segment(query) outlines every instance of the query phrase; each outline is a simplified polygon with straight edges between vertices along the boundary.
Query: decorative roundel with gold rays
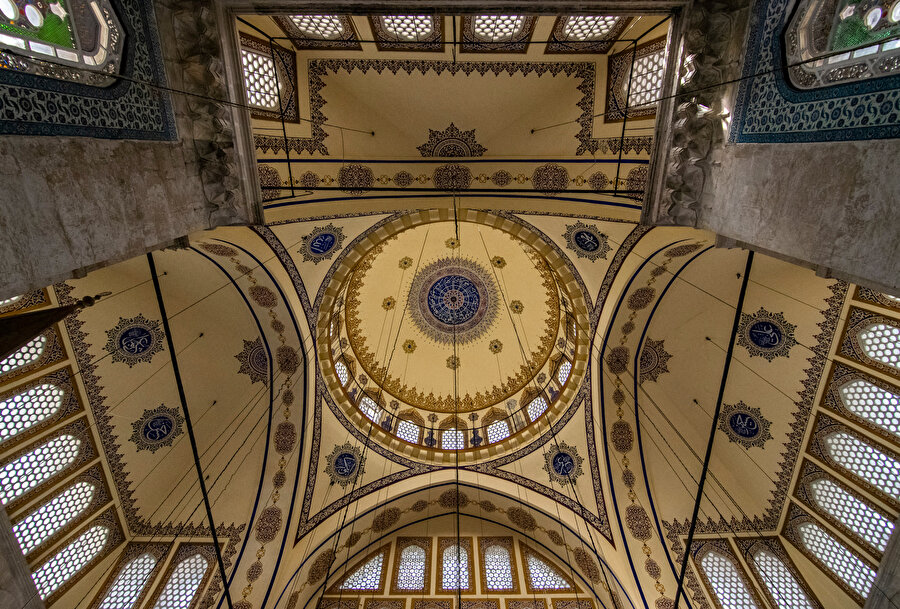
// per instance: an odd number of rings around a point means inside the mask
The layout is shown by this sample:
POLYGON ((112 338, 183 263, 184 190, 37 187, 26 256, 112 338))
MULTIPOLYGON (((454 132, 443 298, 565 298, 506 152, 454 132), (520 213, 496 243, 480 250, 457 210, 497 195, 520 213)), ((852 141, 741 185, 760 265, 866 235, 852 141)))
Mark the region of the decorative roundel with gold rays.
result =
POLYGON ((516 435, 518 444, 542 432, 571 405, 587 368, 589 322, 585 300, 578 283, 562 257, 528 227, 485 212, 460 210, 456 224, 447 210, 431 210, 402 216, 370 233, 343 258, 326 289, 319 315, 318 339, 322 369, 335 402, 361 430, 407 454, 437 460, 460 454, 475 460, 514 445, 506 440, 516 435))

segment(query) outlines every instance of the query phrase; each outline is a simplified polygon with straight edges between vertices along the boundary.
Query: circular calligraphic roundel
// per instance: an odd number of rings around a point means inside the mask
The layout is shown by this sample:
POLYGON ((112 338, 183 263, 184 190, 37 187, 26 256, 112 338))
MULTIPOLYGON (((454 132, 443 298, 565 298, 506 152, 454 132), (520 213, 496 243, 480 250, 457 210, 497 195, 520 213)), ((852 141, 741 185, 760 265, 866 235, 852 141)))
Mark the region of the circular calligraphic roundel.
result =
POLYGON ((575 470, 575 462, 572 456, 565 452, 559 452, 552 458, 552 466, 555 472, 560 476, 568 476, 575 470))
POLYGON ((760 425, 756 418, 750 414, 745 412, 735 412, 729 418, 728 424, 736 434, 747 439, 753 438, 760 433, 760 425))
POLYGON ((167 414, 158 414, 145 421, 141 429, 141 438, 149 445, 163 443, 174 431, 176 426, 176 422, 174 418, 167 414))
POLYGON ((328 253, 333 248, 337 241, 337 238, 335 234, 328 232, 322 232, 310 240, 309 247, 310 252, 316 255, 323 255, 328 253))
POLYGON ((600 248, 600 241, 594 233, 586 230, 581 230, 574 233, 574 242, 578 247, 587 252, 593 252, 600 248))
POLYGON ((356 456, 352 453, 348 452, 342 452, 334 458, 334 470, 336 475, 343 477, 350 477, 355 473, 358 464, 356 456))
POLYGON ((144 353, 152 347, 154 342, 154 335, 144 326, 137 325, 126 329, 119 335, 118 340, 119 348, 126 353, 133 355, 138 355, 144 353))
POLYGON ((770 320, 764 320, 753 323, 749 328, 748 333, 748 337, 752 343, 761 349, 768 350, 774 350, 779 348, 783 341, 783 333, 780 327, 775 323, 770 320))

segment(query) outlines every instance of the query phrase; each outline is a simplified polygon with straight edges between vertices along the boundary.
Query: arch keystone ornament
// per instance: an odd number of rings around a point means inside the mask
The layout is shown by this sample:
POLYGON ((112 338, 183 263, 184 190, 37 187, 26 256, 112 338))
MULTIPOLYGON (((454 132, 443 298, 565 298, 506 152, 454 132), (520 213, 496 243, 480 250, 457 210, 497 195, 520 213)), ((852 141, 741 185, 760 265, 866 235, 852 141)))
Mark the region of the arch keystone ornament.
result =
POLYGON ((145 410, 140 418, 132 423, 133 432, 129 440, 135 444, 137 451, 147 450, 154 454, 159 448, 172 446, 174 439, 183 433, 184 418, 177 409, 169 408, 161 404, 157 409, 145 410))
POLYGON ((772 313, 761 307, 755 314, 741 313, 741 320, 738 330, 738 344, 747 349, 751 357, 760 356, 771 362, 775 357, 788 357, 791 347, 795 346, 797 342, 794 337, 795 325, 788 322, 782 313, 772 313))
POLYGON ((730 440, 743 446, 747 449, 755 446, 762 448, 765 442, 773 438, 770 432, 771 422, 762 415, 760 409, 747 406, 742 400, 733 405, 723 404, 718 425, 719 429, 727 434, 730 440))
POLYGON ((142 362, 150 362, 155 354, 161 351, 164 334, 158 321, 148 319, 139 313, 135 318, 120 318, 115 327, 106 331, 108 340, 104 349, 112 355, 112 362, 124 362, 130 367, 142 362))
POLYGON ((358 476, 365 472, 364 468, 365 460, 360 449, 349 442, 339 446, 335 446, 331 454, 326 457, 326 467, 324 471, 329 476, 332 484, 337 484, 344 488, 355 481, 358 476))

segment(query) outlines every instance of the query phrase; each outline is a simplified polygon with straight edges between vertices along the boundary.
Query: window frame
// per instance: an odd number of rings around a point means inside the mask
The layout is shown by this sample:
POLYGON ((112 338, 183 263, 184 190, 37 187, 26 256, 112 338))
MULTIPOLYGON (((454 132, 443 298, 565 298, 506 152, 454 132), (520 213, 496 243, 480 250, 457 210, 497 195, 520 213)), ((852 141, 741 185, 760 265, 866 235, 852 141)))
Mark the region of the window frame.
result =
POLYGON ((44 384, 52 384, 62 390, 64 394, 58 410, 47 418, 25 429, 4 441, 0 441, 0 449, 5 451, 26 441, 40 434, 55 425, 70 420, 85 410, 79 391, 75 389, 71 366, 67 365, 62 368, 45 374, 39 377, 9 388, 0 395, 0 401, 10 399, 31 389, 44 384))
POLYGON ((478 536, 478 543, 480 562, 480 568, 481 590, 483 594, 493 594, 497 593, 519 595, 519 575, 513 538, 504 536, 500 537, 482 536, 478 536), (489 588, 487 580, 486 561, 486 551, 492 546, 498 546, 507 550, 510 558, 510 565, 512 577, 512 588, 489 588))
POLYGON ((321 39, 308 36, 291 20, 294 15, 273 15, 272 17, 287 38, 289 38, 295 50, 325 49, 336 50, 362 50, 359 36, 352 18, 348 15, 335 13, 327 15, 336 18, 340 21, 344 31, 340 37, 332 39, 321 39))
POLYGON ((475 18, 483 14, 463 15, 461 27, 462 35, 462 43, 459 50, 463 53, 516 53, 523 54, 527 52, 537 19, 535 15, 519 14, 514 16, 523 18, 523 23, 519 32, 508 40, 493 42, 481 41, 475 34, 475 18))
MULTIPOLYGON (((622 123, 625 119, 626 95, 622 88, 623 82, 627 88, 627 82, 630 73, 632 51, 636 60, 659 51, 668 53, 668 36, 663 36, 638 45, 635 49, 629 47, 608 57, 607 78, 606 106, 603 118, 604 123, 622 123), (611 102, 615 100, 618 104, 611 102)), ((631 120, 642 119, 655 119, 658 103, 628 109, 627 119, 631 120)), ((663 87, 669 66, 667 60, 663 70, 663 87)))
MULTIPOLYGON (((522 561, 522 571, 525 583, 526 593, 530 595, 537 594, 583 594, 583 590, 575 583, 574 578, 564 572, 558 565, 556 560, 551 560, 542 553, 537 551, 520 539, 518 541, 520 554, 522 561), (530 554, 547 565, 552 569, 563 579, 568 583, 570 589, 555 589, 535 588, 532 584, 532 579, 527 559, 530 554)), ((575 569, 570 566, 573 572, 575 569)))
POLYGON ((592 53, 607 54, 623 32, 629 25, 633 18, 629 16, 617 15, 601 15, 605 16, 618 16, 619 20, 605 37, 594 41, 569 41, 564 36, 564 30, 567 20, 574 15, 558 15, 554 24, 551 35, 544 50, 544 54, 572 54, 592 53))
POLYGON ((692 547, 691 556, 695 571, 699 575, 709 597, 717 609, 723 609, 723 605, 718 597, 702 563, 703 558, 710 553, 714 552, 730 560, 742 582, 759 609, 764 609, 766 606, 761 599, 755 583, 749 576, 741 560, 738 559, 737 554, 726 539, 717 539, 694 542, 692 547))
MULTIPOLYGON (((333 595, 350 596, 348 597, 383 595, 385 592, 389 563, 391 559, 391 548, 392 544, 389 542, 372 551, 348 568, 345 568, 339 578, 327 590, 326 594, 333 595), (383 554, 379 583, 377 589, 353 589, 340 587, 346 580, 379 554, 383 554)), ((341 568, 335 567, 332 575, 341 568)), ((348 561, 343 564, 347 565, 348 561)))
POLYGON ((872 375, 865 371, 852 368, 842 363, 835 363, 830 370, 826 391, 821 403, 822 407, 861 426, 881 440, 890 443, 900 443, 900 438, 884 428, 857 414, 848 408, 844 402, 840 393, 843 386, 857 380, 865 381, 883 390, 900 395, 900 387, 872 375))
POLYGON ((181 543, 173 554, 171 559, 162 577, 157 577, 152 586, 152 595, 144 606, 148 609, 154 608, 171 577, 179 564, 196 554, 202 554, 207 561, 207 568, 190 603, 183 609, 195 609, 199 604, 203 596, 215 570, 216 558, 214 547, 210 544, 181 543))
POLYGON ((900 370, 870 357, 866 354, 859 340, 859 333, 872 324, 885 324, 900 328, 900 320, 891 317, 887 317, 879 313, 852 305, 847 313, 846 319, 839 343, 837 354, 847 358, 860 365, 865 369, 878 371, 896 379, 900 379, 900 370))
POLYGON ((105 599, 119 575, 130 562, 144 554, 151 554, 156 559, 156 563, 145 583, 143 588, 133 604, 132 609, 140 607, 152 590, 168 556, 172 544, 164 543, 142 543, 130 542, 126 547, 115 568, 111 569, 89 606, 90 609, 97 609, 105 599))
POLYGON ((382 16, 421 14, 414 11, 409 12, 369 15, 368 18, 377 50, 383 51, 432 52, 443 52, 444 38, 443 15, 431 14, 433 30, 426 38, 416 41, 399 41, 385 29, 381 21, 382 16))
POLYGON ((418 593, 426 595, 430 594, 431 578, 432 552, 432 537, 397 537, 395 544, 395 553, 391 579, 390 595, 403 595, 412 596, 418 593), (411 590, 398 588, 398 580, 400 572, 400 564, 402 553, 406 548, 412 546, 416 546, 422 548, 425 552, 425 568, 423 590, 411 590))
POLYGON ((246 85, 241 52, 245 50, 265 56, 273 58, 279 91, 280 110, 269 110, 248 104, 251 118, 255 120, 300 123, 297 68, 297 57, 294 51, 274 45, 270 46, 269 42, 246 33, 240 30, 238 38, 239 45, 238 52, 238 58, 240 65, 241 86, 246 96, 246 85))
POLYGON ((59 328, 55 324, 38 335, 44 336, 46 340, 43 351, 40 356, 31 362, 19 367, 0 374, 0 385, 5 385, 16 379, 42 371, 59 362, 69 358, 66 349, 61 339, 59 328))
POLYGON ((784 565, 804 592, 815 609, 823 609, 822 604, 805 578, 791 558, 784 544, 779 536, 773 535, 756 538, 747 538, 735 537, 733 540, 750 572, 755 579, 759 589, 769 602, 771 607, 779 607, 775 599, 771 594, 755 562, 753 555, 759 549, 764 549, 775 555, 784 565))
MULTIPOLYGON (((443 556, 446 549, 457 544, 457 537, 438 537, 437 548, 437 568, 434 595, 454 595, 457 593, 456 588, 449 590, 443 589, 444 571, 443 556)), ((468 579, 468 588, 460 590, 462 594, 475 594, 475 578, 473 548, 474 543, 472 537, 466 536, 462 536, 458 538, 461 549, 465 552, 467 557, 468 579)))

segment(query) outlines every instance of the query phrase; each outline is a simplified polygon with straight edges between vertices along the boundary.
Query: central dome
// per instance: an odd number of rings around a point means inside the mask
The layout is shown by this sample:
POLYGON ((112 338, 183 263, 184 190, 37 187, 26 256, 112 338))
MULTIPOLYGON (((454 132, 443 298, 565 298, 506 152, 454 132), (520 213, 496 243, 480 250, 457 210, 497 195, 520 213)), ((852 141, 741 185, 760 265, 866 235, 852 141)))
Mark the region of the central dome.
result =
POLYGON ((561 403, 561 395, 574 383, 573 366, 580 355, 578 329, 576 300, 563 286, 571 286, 548 261, 549 245, 523 234, 521 228, 466 221, 463 213, 459 222, 445 221, 398 225, 397 230, 360 246, 351 267, 335 275, 328 289, 335 294, 327 328, 330 349, 322 370, 333 371, 339 384, 333 396, 400 440, 432 450, 471 449, 499 441, 535 423, 546 412, 561 403), (454 442, 442 442, 446 432, 456 434, 454 442))

